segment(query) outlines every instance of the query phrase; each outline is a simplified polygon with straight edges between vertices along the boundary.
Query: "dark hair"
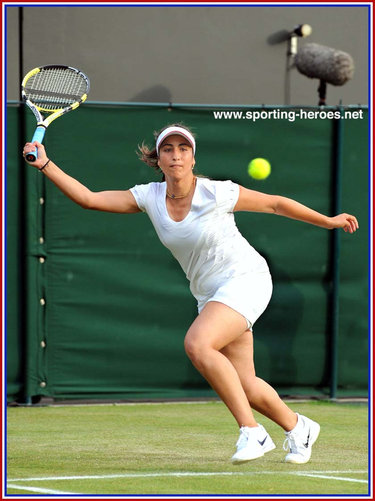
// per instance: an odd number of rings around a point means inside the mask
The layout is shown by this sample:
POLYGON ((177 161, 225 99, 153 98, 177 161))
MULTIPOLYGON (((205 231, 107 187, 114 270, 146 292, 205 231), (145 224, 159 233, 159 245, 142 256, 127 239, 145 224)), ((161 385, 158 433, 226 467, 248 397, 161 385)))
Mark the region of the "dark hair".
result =
MULTIPOLYGON (((155 145, 151 150, 143 141, 142 144, 138 146, 138 151, 136 152, 139 159, 146 164, 151 167, 159 173, 161 170, 157 164, 158 160, 158 156, 155 145)), ((188 127, 182 123, 174 123, 163 127, 160 131, 154 131, 155 144, 158 137, 163 131, 169 127, 181 127, 187 130, 195 139, 195 134, 191 131, 189 127, 188 127)), ((164 181, 164 175, 163 178, 164 181)))

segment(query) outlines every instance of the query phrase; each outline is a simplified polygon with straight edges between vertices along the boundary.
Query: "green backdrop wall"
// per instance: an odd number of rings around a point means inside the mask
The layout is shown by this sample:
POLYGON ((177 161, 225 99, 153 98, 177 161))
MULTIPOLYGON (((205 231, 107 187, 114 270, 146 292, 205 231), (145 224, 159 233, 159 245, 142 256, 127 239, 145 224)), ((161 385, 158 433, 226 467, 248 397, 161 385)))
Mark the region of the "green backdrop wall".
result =
MULTIPOLYGON (((32 136, 34 117, 17 105, 9 105, 7 111, 7 227, 7 391, 9 400, 48 396, 58 399, 91 398, 128 399, 197 397, 214 395, 209 387, 192 366, 183 349, 184 334, 196 314, 196 306, 183 273, 178 264, 158 240, 146 214, 124 215, 85 211, 62 195, 41 173, 23 163, 20 153, 23 141, 32 136)), ((47 133, 45 142, 49 156, 68 173, 93 190, 126 189, 134 185, 159 180, 159 176, 137 159, 135 152, 142 139, 152 145, 152 130, 181 120, 197 132, 197 169, 199 173, 217 179, 231 179, 249 188, 293 198, 323 213, 331 214, 336 150, 333 119, 264 120, 215 120, 211 108, 87 104, 53 124, 47 133), (247 174, 248 161, 257 156, 269 158, 273 173, 264 181, 253 181, 247 174)), ((251 213, 236 213, 236 221, 244 236, 268 261, 274 280, 274 292, 270 305, 254 327, 257 374, 275 385, 281 394, 328 394, 330 381, 332 232, 277 216, 251 213)), ((339 337, 338 348, 338 394, 366 394, 368 372, 368 120, 365 109, 363 119, 343 119, 342 210, 359 216, 360 229, 354 236, 341 232, 339 337)))

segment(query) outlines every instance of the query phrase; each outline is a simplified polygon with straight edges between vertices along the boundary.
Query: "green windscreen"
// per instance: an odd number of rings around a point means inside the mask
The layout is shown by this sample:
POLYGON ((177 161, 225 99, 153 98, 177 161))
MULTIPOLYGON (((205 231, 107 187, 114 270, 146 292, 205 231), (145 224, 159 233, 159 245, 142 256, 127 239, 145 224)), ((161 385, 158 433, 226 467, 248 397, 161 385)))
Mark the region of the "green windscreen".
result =
MULTIPOLYGON (((198 312, 183 272, 168 250, 161 245, 146 214, 123 215, 84 210, 64 196, 45 176, 22 162, 19 127, 22 116, 17 106, 8 106, 7 113, 7 387, 9 400, 39 395, 62 399, 114 399, 173 398, 213 396, 212 390, 191 364, 183 349, 184 335, 198 312)), ((338 394, 366 394, 368 373, 368 123, 366 109, 362 119, 344 119, 340 145, 335 138, 333 119, 260 119, 256 121, 241 119, 215 119, 210 108, 126 106, 88 104, 54 122, 47 131, 45 143, 49 157, 66 172, 94 191, 127 189, 135 185, 160 180, 160 176, 136 158, 137 145, 144 141, 153 145, 153 131, 171 123, 182 121, 197 133, 196 171, 217 180, 230 179, 248 188, 289 197, 328 215, 332 214, 335 156, 339 147, 342 151, 342 210, 357 215, 361 228, 354 236, 341 232, 338 358, 338 394), (267 180, 257 181, 249 177, 246 165, 255 157, 266 157, 273 167, 267 180)), ((281 394, 326 394, 330 385, 332 261, 332 232, 278 216, 254 213, 236 213, 237 224, 244 237, 267 259, 274 281, 274 291, 269 307, 254 327, 256 368, 259 376, 273 384, 281 394)), ((32 136, 35 123, 31 113, 26 112, 26 140, 32 136)))

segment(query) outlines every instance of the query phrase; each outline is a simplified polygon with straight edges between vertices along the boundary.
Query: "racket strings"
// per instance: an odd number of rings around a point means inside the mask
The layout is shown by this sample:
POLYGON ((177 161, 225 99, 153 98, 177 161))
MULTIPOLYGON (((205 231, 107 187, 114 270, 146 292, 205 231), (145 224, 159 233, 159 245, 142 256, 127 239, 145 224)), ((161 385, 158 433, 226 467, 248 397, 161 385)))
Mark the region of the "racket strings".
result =
POLYGON ((88 84, 83 74, 69 69, 59 68, 49 68, 41 71, 32 76, 26 83, 25 88, 25 92, 29 100, 38 106, 42 106, 44 109, 52 111, 69 106, 76 102, 80 101, 82 97, 88 90, 88 84))

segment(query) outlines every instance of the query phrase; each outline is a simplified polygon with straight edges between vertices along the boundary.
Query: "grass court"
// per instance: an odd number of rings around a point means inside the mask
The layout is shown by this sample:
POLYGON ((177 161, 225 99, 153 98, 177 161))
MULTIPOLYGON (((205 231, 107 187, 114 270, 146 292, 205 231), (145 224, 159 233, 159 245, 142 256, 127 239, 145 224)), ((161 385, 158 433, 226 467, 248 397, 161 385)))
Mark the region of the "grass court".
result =
POLYGON ((133 495, 262 495, 367 495, 369 490, 368 477, 368 408, 366 403, 300 402, 289 403, 291 408, 319 422, 321 426, 321 434, 313 449, 312 459, 306 465, 293 465, 282 462, 286 454, 283 449, 284 433, 277 425, 257 414, 257 420, 266 427, 277 447, 262 458, 239 466, 233 466, 230 462, 238 436, 238 427, 222 402, 212 401, 193 403, 156 403, 8 407, 7 430, 7 495, 133 495))

